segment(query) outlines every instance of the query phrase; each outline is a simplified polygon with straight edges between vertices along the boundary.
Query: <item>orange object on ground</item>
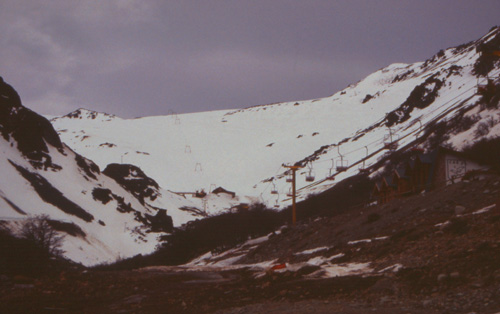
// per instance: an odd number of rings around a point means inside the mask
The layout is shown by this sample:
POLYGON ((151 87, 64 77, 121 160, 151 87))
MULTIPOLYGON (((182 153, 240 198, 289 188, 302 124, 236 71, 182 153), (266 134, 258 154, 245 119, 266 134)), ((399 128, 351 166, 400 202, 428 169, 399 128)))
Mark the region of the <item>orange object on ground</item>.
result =
POLYGON ((281 263, 283 264, 278 264, 273 266, 273 267, 270 269, 274 271, 275 270, 282 269, 286 268, 286 263, 281 263))

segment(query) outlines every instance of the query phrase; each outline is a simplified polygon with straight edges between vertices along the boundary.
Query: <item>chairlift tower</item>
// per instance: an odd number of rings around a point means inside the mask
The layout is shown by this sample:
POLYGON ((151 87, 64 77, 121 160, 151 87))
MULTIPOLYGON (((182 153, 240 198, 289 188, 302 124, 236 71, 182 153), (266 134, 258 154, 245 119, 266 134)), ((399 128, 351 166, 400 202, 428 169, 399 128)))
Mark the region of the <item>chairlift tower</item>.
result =
POLYGON ((201 163, 196 163, 194 171, 197 172, 202 172, 202 167, 201 163))
POLYGON ((303 168, 303 166, 295 165, 287 165, 283 164, 283 167, 288 168, 292 173, 292 197, 292 225, 295 226, 296 224, 296 171, 302 168, 303 168))

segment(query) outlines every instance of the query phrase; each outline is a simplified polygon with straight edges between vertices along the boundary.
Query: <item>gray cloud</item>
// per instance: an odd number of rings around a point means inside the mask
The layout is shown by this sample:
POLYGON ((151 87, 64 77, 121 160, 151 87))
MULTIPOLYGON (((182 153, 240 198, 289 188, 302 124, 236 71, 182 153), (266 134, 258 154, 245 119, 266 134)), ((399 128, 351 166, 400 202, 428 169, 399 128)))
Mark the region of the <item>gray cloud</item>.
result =
POLYGON ((0 25, 2 32, 0 39, 0 74, 19 91, 25 105, 43 114, 63 114, 80 107, 113 113, 125 117, 165 114, 172 109, 178 113, 243 107, 266 103, 316 98, 330 95, 389 63, 423 61, 441 49, 473 40, 485 33, 498 22, 499 1, 434 0, 408 1, 394 0, 376 1, 278 0, 234 1, 230 0, 178 1, 144 0, 71 1, 53 0, 40 3, 29 0, 7 0, 0 3, 0 25))

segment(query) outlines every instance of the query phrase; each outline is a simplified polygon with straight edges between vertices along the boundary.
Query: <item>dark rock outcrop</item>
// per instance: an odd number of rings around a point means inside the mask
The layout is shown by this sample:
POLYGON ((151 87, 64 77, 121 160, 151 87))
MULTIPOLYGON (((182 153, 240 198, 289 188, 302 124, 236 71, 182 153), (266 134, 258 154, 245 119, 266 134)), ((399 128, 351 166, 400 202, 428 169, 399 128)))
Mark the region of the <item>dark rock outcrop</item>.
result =
POLYGON ((389 113, 386 118, 386 125, 390 127, 408 120, 411 116, 411 112, 416 108, 421 109, 425 108, 434 102, 434 101, 438 95, 438 93, 444 82, 437 78, 438 74, 435 74, 428 78, 420 85, 416 86, 404 103, 398 108, 389 113))
POLYGON ((12 137, 17 143, 18 148, 25 156, 29 156, 31 160, 38 157, 43 158, 43 156, 36 155, 43 152, 48 153, 47 143, 57 148, 63 148, 62 143, 57 133, 47 119, 32 111, 22 106, 20 98, 17 92, 10 85, 6 83, 0 77, 0 133, 7 141, 12 137))
POLYGON ((68 214, 73 215, 87 222, 91 222, 94 218, 94 216, 86 211, 77 204, 65 197, 63 193, 50 184, 45 178, 38 174, 31 172, 23 167, 9 160, 11 164, 32 186, 43 201, 53 205, 68 214))
POLYGON ((173 230, 173 222, 172 217, 167 215, 167 211, 163 209, 158 209, 157 213, 153 217, 153 215, 146 214, 146 218, 150 221, 151 225, 151 231, 156 232, 172 232, 173 230))
POLYGON ((112 178, 124 188, 137 197, 143 205, 145 202, 145 198, 149 198, 151 200, 157 199, 159 186, 156 181, 147 176, 139 167, 128 164, 109 164, 102 173, 112 178))
POLYGON ((494 32, 487 38, 476 47, 476 51, 480 53, 479 57, 474 65, 474 73, 479 76, 485 76, 496 66, 500 63, 500 56, 494 53, 500 50, 500 27, 493 28, 494 32))

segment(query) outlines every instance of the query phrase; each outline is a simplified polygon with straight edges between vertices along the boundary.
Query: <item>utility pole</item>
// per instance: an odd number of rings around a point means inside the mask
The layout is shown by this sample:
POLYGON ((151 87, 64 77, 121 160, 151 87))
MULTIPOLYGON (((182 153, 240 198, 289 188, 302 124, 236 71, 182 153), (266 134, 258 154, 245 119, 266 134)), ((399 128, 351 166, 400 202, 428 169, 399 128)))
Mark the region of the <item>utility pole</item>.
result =
POLYGON ((283 163, 283 167, 290 169, 292 172, 292 225, 295 226, 296 224, 296 171, 299 169, 303 168, 303 166, 294 165, 290 166, 284 165, 283 163))

